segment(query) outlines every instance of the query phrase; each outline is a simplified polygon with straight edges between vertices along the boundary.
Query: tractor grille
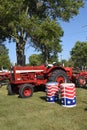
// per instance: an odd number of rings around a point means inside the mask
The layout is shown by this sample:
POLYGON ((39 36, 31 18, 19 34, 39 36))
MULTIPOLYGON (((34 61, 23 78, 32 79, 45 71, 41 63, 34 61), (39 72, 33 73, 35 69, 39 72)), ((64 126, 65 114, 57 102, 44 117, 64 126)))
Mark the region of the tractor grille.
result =
POLYGON ((11 72, 11 79, 14 80, 14 73, 12 69, 11 72))

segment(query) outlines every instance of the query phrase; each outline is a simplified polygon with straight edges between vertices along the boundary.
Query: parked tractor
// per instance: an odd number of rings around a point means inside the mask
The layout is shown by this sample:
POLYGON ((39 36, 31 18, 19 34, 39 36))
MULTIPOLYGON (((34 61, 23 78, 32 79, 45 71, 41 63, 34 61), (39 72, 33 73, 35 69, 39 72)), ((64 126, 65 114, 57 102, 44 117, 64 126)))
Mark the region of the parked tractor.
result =
POLYGON ((10 80, 10 75, 11 77, 10 72, 9 70, 1 70, 0 73, 0 87, 2 87, 2 85, 6 84, 6 82, 10 80))
POLYGON ((11 68, 11 76, 10 81, 7 88, 8 90, 8 94, 11 95, 16 94, 20 94, 18 95, 22 98, 26 98, 32 96, 34 88, 34 87, 38 87, 45 86, 47 82, 58 82, 58 87, 61 83, 68 82, 69 82, 72 76, 72 68, 65 68, 52 65, 50 66, 51 65, 45 66, 46 65, 42 65, 40 66, 15 66, 11 68))
POLYGON ((87 81, 87 71, 79 71, 77 72, 73 72, 72 78, 72 82, 73 82, 79 87, 86 87, 87 81))
POLYGON ((73 82, 77 84, 76 85, 80 87, 84 87, 86 85, 87 81, 87 72, 73 72, 73 69, 69 67, 61 67, 56 65, 52 65, 44 66, 46 65, 43 65, 39 66, 15 66, 11 68, 10 75, 10 79, 9 83, 7 87, 8 91, 8 95, 20 94, 18 95, 22 98, 24 98, 31 97, 33 93, 34 89, 34 88, 39 87, 39 88, 43 86, 45 87, 46 83, 49 82, 58 82, 58 87, 60 87, 60 84, 63 83, 73 82))

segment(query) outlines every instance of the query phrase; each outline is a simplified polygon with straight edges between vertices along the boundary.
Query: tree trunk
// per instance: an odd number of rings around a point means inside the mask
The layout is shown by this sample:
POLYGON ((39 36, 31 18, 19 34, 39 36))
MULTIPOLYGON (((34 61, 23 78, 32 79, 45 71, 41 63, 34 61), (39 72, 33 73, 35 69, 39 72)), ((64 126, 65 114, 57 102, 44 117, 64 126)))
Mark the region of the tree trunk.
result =
POLYGON ((21 38, 18 43, 17 41, 16 44, 16 49, 17 61, 17 65, 21 65, 24 66, 25 64, 25 57, 24 53, 25 49, 25 43, 21 38))
POLYGON ((44 63, 47 63, 49 61, 50 55, 50 54, 46 47, 44 46, 43 50, 42 48, 42 53, 44 57, 44 63))

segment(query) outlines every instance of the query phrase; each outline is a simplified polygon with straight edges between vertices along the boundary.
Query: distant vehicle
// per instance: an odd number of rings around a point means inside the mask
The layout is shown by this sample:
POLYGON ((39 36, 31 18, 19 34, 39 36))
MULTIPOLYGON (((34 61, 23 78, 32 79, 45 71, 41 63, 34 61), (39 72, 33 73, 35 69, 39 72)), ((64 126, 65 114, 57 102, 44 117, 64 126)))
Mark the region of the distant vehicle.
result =
POLYGON ((10 72, 9 70, 0 70, 0 86, 1 88, 3 84, 4 85, 6 82, 4 81, 9 80, 10 80, 10 75, 11 77, 10 72))

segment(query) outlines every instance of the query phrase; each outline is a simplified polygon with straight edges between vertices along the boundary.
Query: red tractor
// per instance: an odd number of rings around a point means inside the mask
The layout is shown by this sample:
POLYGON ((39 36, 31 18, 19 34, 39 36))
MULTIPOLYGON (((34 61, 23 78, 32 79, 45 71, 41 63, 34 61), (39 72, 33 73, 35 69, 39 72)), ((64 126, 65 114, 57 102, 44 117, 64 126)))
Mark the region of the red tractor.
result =
POLYGON ((10 75, 11 77, 10 72, 11 71, 5 70, 1 70, 0 73, 0 87, 2 87, 2 85, 6 83, 7 80, 10 80, 10 75))
POLYGON ((77 71, 79 72, 74 72, 72 76, 72 82, 73 82, 79 87, 85 87, 87 83, 87 71, 77 71))
POLYGON ((70 81, 72 77, 72 68, 66 68, 55 66, 54 65, 50 66, 40 65, 42 66, 15 66, 11 68, 11 76, 10 81, 7 88, 8 90, 8 94, 11 95, 16 94, 20 94, 18 95, 22 98, 26 98, 32 96, 34 87, 40 86, 38 87, 45 86, 47 82, 58 82, 58 85, 60 85, 60 84, 65 82, 65 83, 70 81))
POLYGON ((11 68, 10 74, 10 78, 9 83, 7 87, 8 91, 8 95, 19 94, 20 97, 22 98, 26 98, 32 96, 34 88, 44 86, 45 88, 46 83, 49 82, 58 82, 58 88, 62 82, 63 83, 73 82, 77 84, 77 86, 82 87, 84 87, 86 85, 87 81, 87 74, 86 70, 84 73, 83 71, 76 73, 78 72, 73 72, 73 69, 69 67, 60 67, 56 65, 53 65, 49 66, 51 65, 45 66, 46 65, 42 65, 40 66, 15 66, 11 68))

